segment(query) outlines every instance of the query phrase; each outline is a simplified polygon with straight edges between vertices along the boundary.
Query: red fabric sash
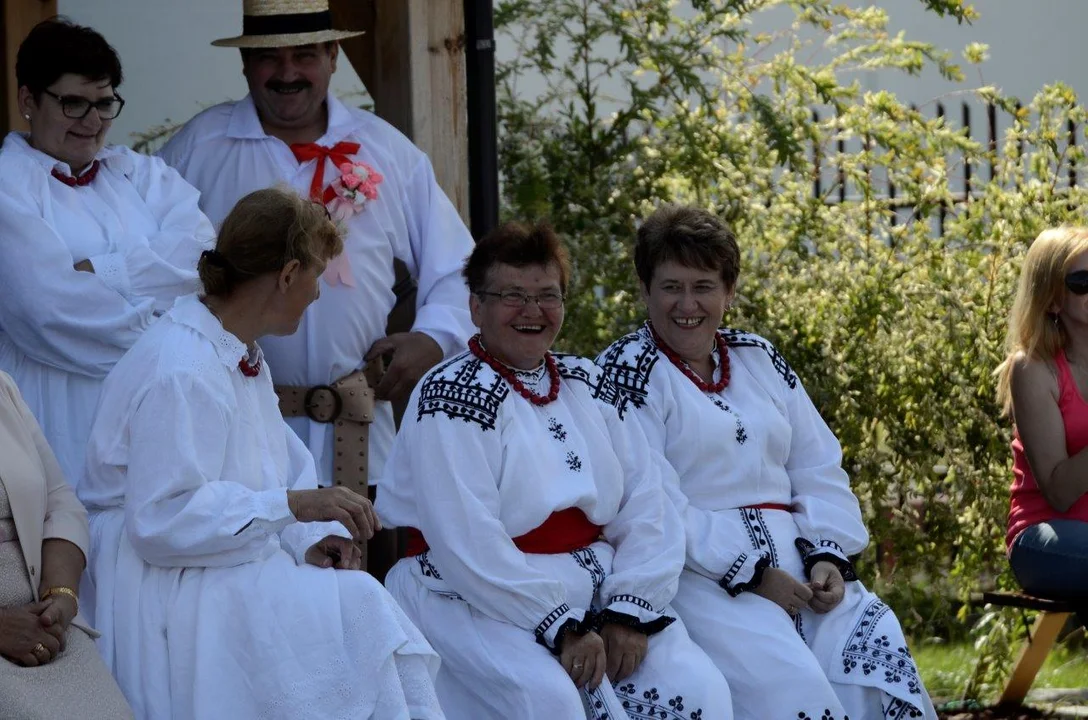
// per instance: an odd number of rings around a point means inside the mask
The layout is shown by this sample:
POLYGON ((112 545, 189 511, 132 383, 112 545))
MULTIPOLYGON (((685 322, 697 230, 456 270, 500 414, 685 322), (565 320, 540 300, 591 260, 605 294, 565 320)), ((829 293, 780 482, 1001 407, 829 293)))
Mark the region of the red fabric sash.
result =
POLYGON ((291 150, 300 164, 316 158, 317 162, 310 188, 310 199, 317 202, 324 202, 324 195, 322 187, 324 182, 326 158, 331 159, 337 167, 344 163, 351 163, 349 156, 359 151, 360 147, 358 143, 340 142, 330 148, 314 143, 298 143, 290 145, 291 150))
MULTIPOLYGON (((551 514, 543 524, 523 535, 513 539, 514 544, 523 552, 529 554, 557 554, 573 551, 591 544, 599 539, 601 527, 590 522, 582 510, 577 508, 569 508, 551 514)), ((429 547, 420 531, 414 528, 408 528, 407 556, 412 557, 425 552, 429 547)))
POLYGON ((779 503, 760 503, 754 505, 744 506, 744 509, 755 509, 778 510, 789 512, 794 511, 790 505, 779 503))

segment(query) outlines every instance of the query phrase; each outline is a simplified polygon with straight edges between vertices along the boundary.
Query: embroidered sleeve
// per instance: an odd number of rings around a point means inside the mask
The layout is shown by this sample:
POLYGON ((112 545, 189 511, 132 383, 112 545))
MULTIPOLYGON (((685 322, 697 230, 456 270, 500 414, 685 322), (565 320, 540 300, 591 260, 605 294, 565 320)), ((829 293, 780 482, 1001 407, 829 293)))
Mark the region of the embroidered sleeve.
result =
POLYGON ((416 317, 412 330, 428 334, 443 348, 444 356, 449 357, 464 349, 468 339, 475 331, 468 309, 468 294, 461 272, 465 259, 473 248, 473 241, 458 212, 438 184, 429 160, 421 153, 416 168, 409 178, 403 195, 404 213, 408 221, 409 235, 407 244, 400 238, 394 246, 397 256, 406 262, 413 276, 418 282, 416 317))
POLYGON ((792 430, 790 447, 786 468, 791 484, 793 516, 802 537, 809 541, 821 554, 836 557, 845 563, 847 557, 859 554, 868 545, 868 533, 864 525, 858 500, 851 490, 848 476, 842 466, 842 455, 839 443, 818 412, 801 384, 797 382, 795 388, 786 391, 785 398, 792 430))
POLYGON ((125 493, 126 531, 133 548, 147 563, 165 567, 220 567, 236 565, 260 558, 275 535, 294 520, 287 505, 286 488, 256 491, 240 483, 220 480, 230 445, 232 412, 220 389, 198 378, 174 376, 156 380, 136 405, 127 423, 129 451, 125 493))
POLYGON ((665 615, 646 600, 634 595, 615 595, 610 598, 605 609, 598 613, 595 619, 595 626, 598 630, 607 624, 612 623, 625 626, 647 635, 652 635, 663 630, 674 622, 675 618, 665 615))
POLYGON ((831 540, 820 540, 817 545, 804 538, 797 538, 794 543, 802 557, 806 576, 810 576, 813 566, 822 561, 827 561, 836 565, 845 581, 857 581, 858 577, 852 563, 838 544, 831 540))
POLYGON ((609 405, 603 407, 613 447, 624 473, 624 489, 618 515, 603 528, 604 535, 615 550, 612 571, 602 583, 600 596, 610 598, 608 608, 614 613, 629 615, 646 631, 663 629, 660 621, 663 610, 675 595, 685 559, 684 528, 679 515, 665 493, 662 476, 674 473, 661 454, 650 448, 640 423, 621 420, 617 409, 609 405))

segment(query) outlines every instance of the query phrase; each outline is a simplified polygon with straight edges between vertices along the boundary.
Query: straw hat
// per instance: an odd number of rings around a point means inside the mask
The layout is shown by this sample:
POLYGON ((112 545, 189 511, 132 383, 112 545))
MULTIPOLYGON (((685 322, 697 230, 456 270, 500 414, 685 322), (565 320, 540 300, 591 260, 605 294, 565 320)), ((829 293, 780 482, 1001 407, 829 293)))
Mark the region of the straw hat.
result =
POLYGON ((215 40, 211 44, 217 46, 251 48, 288 47, 335 41, 360 35, 362 31, 333 30, 328 0, 243 0, 243 35, 215 40))

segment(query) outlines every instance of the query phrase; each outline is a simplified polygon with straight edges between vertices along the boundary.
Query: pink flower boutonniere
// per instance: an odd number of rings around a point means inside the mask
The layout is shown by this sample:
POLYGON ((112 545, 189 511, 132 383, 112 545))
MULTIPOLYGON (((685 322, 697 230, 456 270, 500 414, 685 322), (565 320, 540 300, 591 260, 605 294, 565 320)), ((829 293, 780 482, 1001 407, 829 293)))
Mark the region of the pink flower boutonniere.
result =
MULTIPOLYGON (((378 198, 378 187, 383 181, 384 177, 368 164, 360 161, 342 163, 338 166, 339 176, 332 181, 324 192, 323 199, 332 219, 339 224, 345 223, 349 218, 363 210, 367 203, 378 198)), ((346 249, 340 255, 330 260, 322 276, 331 287, 341 283, 349 287, 356 287, 346 249)))
POLYGON ((367 202, 378 198, 378 187, 383 181, 384 177, 372 167, 361 161, 342 163, 339 167, 340 175, 331 182, 325 192, 324 200, 334 220, 342 222, 363 210, 367 202))

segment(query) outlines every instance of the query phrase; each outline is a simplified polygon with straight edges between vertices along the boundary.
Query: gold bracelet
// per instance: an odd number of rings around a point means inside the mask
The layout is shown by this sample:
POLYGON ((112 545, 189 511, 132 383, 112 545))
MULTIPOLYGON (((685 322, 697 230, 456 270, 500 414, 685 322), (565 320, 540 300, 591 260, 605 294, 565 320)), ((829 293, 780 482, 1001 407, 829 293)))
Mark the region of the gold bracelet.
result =
POLYGON ((69 587, 61 586, 55 586, 48 589, 42 596, 42 601, 53 595, 64 595, 72 598, 76 606, 76 612, 78 615, 79 601, 77 593, 69 587))

